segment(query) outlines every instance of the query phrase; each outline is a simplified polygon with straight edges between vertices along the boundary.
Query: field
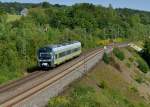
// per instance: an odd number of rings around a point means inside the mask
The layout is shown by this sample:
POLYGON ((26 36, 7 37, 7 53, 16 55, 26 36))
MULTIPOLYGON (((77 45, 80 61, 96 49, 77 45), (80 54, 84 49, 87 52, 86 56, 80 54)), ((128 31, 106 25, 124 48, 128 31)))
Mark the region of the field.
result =
POLYGON ((19 15, 10 15, 10 13, 7 17, 7 22, 11 22, 17 20, 18 20, 22 17, 19 15))

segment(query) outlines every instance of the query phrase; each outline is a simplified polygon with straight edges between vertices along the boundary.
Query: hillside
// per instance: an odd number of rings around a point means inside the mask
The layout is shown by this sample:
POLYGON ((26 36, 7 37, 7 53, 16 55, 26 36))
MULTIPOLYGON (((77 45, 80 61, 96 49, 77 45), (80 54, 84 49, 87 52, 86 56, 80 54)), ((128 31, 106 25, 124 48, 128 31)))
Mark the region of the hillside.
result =
POLYGON ((149 24, 150 16, 149 12, 138 11, 129 9, 115 9, 110 5, 109 7, 105 7, 88 3, 75 4, 71 6, 53 5, 48 3, 30 4, 26 4, 20 3, 14 2, 16 3, 0 3, 0 84, 6 83, 11 80, 14 80, 23 76, 28 73, 31 69, 37 67, 37 51, 39 48, 49 44, 57 44, 64 43, 70 41, 80 41, 82 45, 83 50, 87 50, 91 48, 100 47, 107 44, 112 43, 115 39, 115 42, 118 41, 122 42, 129 41, 143 40, 150 35, 149 28, 150 30, 150 22, 149 24), (23 8, 28 8, 28 14, 26 17, 22 17, 18 16, 23 8), (8 19, 6 18, 8 14, 8 19))
POLYGON ((136 58, 137 59, 141 58, 136 52, 129 48, 127 49, 121 49, 125 54, 125 58, 122 62, 112 54, 111 53, 112 58, 110 64, 106 64, 103 62, 98 63, 88 74, 84 76, 85 77, 76 81, 68 87, 66 87, 66 90, 62 94, 57 97, 50 100, 49 103, 49 107, 101 107, 149 107, 150 105, 150 78, 148 73, 146 74, 140 71, 140 70, 137 66, 136 58))

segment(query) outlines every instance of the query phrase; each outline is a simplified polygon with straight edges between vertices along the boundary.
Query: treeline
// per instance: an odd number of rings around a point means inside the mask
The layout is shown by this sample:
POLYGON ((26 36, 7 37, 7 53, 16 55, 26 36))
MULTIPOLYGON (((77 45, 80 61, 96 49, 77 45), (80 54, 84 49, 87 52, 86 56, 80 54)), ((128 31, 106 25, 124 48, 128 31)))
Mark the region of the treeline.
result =
POLYGON ((16 78, 23 74, 27 69, 36 65, 36 53, 38 48, 45 45, 55 43, 60 43, 69 41, 74 40, 78 40, 82 42, 83 48, 92 48, 98 46, 97 41, 108 39, 118 38, 118 37, 126 39, 131 39, 133 40, 138 39, 142 39, 150 35, 149 31, 150 27, 149 20, 150 22, 150 13, 146 12, 142 12, 128 9, 114 9, 111 5, 107 8, 102 6, 96 6, 92 4, 82 3, 84 4, 76 4, 72 6, 52 5, 46 2, 38 4, 27 4, 27 7, 25 4, 11 3, 5 3, 5 5, 0 5, 0 8, 4 8, 0 16, 0 83, 7 81, 7 80, 16 78), (8 13, 11 14, 17 14, 24 7, 28 8, 28 15, 18 20, 11 22, 7 22, 8 13), (8 8, 12 4, 15 11, 10 13, 13 9, 8 8))
POLYGON ((12 2, 6 3, 8 2, 0 2, 0 14, 4 13, 11 14, 15 14, 19 15, 21 10, 25 8, 29 8, 27 9, 38 7, 43 7, 44 8, 52 6, 58 7, 62 7, 65 5, 60 5, 58 4, 52 5, 46 2, 40 3, 34 4, 36 3, 26 3, 12 2))
POLYGON ((150 37, 145 40, 144 49, 142 53, 143 58, 146 60, 150 67, 150 37))
POLYGON ((29 8, 36 7, 39 5, 37 4, 32 4, 26 3, 22 4, 17 2, 11 3, 4 3, 0 2, 0 11, 1 15, 3 13, 11 14, 15 14, 19 15, 21 10, 25 8, 29 8))

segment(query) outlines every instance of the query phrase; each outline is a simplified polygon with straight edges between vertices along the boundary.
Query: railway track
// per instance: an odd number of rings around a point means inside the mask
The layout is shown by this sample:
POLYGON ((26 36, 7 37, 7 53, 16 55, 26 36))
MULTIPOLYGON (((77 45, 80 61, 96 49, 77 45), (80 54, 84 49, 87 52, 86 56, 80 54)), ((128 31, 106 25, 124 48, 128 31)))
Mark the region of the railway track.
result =
MULTIPOLYGON (((17 87, 19 85, 29 81, 36 78, 37 77, 42 76, 44 74, 45 76, 46 72, 43 70, 38 70, 40 71, 36 71, 32 73, 17 80, 15 80, 6 84, 2 85, 0 85, 0 93, 2 93, 6 91, 11 89, 12 88, 17 87)), ((86 53, 82 54, 81 53, 81 58, 84 54, 86 53)), ((62 64, 60 68, 59 66, 59 70, 62 66, 62 64)), ((51 71, 53 70, 48 70, 51 71)), ((92 49, 91 51, 93 51, 92 49)))
POLYGON ((36 72, 34 72, 28 75, 23 77, 20 79, 10 82, 7 84, 1 85, 0 88, 0 93, 1 93, 10 89, 10 88, 18 86, 18 85, 23 83, 27 81, 29 81, 38 76, 44 74, 44 72, 38 71, 36 72))
POLYGON ((34 73, 30 74, 30 75, 16 81, 14 81, 8 84, 1 86, 0 87, 0 93, 5 93, 15 89, 15 88, 20 86, 21 85, 29 82, 38 78, 43 78, 45 79, 41 80, 36 84, 31 87, 27 88, 28 89, 21 91, 23 92, 19 92, 12 96, 0 101, 0 106, 5 107, 10 107, 29 97, 43 89, 57 81, 61 78, 62 78, 66 75, 70 73, 75 69, 81 66, 86 62, 95 56, 99 53, 103 51, 102 49, 97 49, 93 51, 85 55, 85 53, 83 56, 83 54, 79 57, 72 61, 62 65, 55 69, 51 70, 51 72, 42 72, 38 71, 34 73), (54 75, 49 75, 52 74, 54 75))

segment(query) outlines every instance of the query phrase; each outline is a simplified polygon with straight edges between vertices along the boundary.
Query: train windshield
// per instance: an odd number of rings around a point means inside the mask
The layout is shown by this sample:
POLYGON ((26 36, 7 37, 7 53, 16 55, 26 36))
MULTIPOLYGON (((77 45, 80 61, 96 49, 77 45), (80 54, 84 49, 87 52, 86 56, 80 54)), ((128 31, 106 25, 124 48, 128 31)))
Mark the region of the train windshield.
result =
POLYGON ((51 59, 51 52, 52 52, 50 48, 44 47, 46 48, 43 48, 39 49, 38 54, 39 59, 51 59))

